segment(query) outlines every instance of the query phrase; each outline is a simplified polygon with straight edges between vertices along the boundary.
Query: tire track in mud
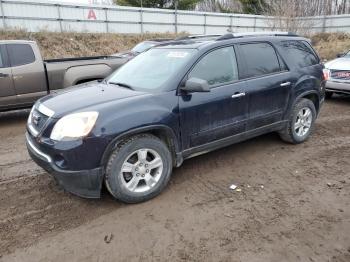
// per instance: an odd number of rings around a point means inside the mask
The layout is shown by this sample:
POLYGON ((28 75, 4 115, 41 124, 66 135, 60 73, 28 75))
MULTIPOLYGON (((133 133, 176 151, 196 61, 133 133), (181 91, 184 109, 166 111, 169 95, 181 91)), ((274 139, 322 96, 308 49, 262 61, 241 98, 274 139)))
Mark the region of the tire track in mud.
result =
MULTIPOLYGON (((180 205, 184 203, 188 207, 197 208, 205 214, 209 208, 216 208, 219 221, 225 212, 237 218, 239 236, 236 240, 244 246, 255 239, 254 232, 263 226, 272 227, 283 219, 288 222, 294 218, 298 218, 283 231, 286 236, 293 230, 301 234, 310 224, 300 225, 300 217, 291 211, 298 205, 308 206, 318 217, 321 211, 315 210, 307 199, 312 197, 313 192, 308 191, 311 176, 318 184, 318 191, 327 187, 320 172, 324 169, 328 172, 327 177, 338 179, 344 175, 337 165, 348 167, 345 162, 346 152, 350 145, 350 112, 347 107, 339 109, 344 115, 332 116, 329 112, 330 107, 337 107, 334 102, 326 108, 326 117, 320 116, 316 123, 316 130, 308 142, 297 146, 285 144, 275 135, 268 135, 232 146, 186 161, 183 166, 175 170, 168 193, 173 195, 173 205, 180 205), (233 183, 243 187, 240 193, 231 191, 228 187, 233 183), (266 188, 259 188, 262 183, 266 188), (240 223, 239 217, 244 218, 240 223), (330 156, 333 162, 328 161, 330 156), (304 179, 305 174, 309 180, 304 179), (248 183, 251 187, 247 188, 248 183)), ((0 165, 0 254, 12 253, 16 248, 28 246, 49 234, 57 234, 88 222, 98 217, 118 209, 121 205, 105 195, 101 200, 85 200, 59 190, 53 179, 34 164, 28 157, 20 161, 13 157, 14 161, 0 165)), ((16 143, 23 143, 23 135, 16 135, 15 139, 10 142, 15 156, 16 143)), ((311 225, 316 229, 327 224, 320 218, 311 225)), ((222 235, 232 241, 232 232, 222 231, 222 235)), ((0 159, 3 152, 7 146, 0 148, 0 159)), ((325 218, 330 221, 333 216, 325 214, 325 218)), ((18 126, 22 129, 26 122, 22 121, 18 126)), ((267 237, 261 232, 257 232, 261 238, 267 237)), ((276 236, 279 231, 274 228, 276 236)))
MULTIPOLYGON (((271 162, 276 162, 276 159, 265 159, 270 149, 273 151, 279 148, 284 147, 292 151, 303 150, 303 154, 310 156, 319 151, 336 149, 340 147, 350 147, 350 116, 345 115, 340 117, 328 117, 325 119, 318 119, 316 129, 310 140, 303 144, 299 145, 288 145, 276 140, 277 143, 268 144, 260 153, 262 156, 260 163, 258 163, 260 174, 267 170, 271 172, 278 170, 284 170, 284 172, 292 173, 299 169, 297 165, 291 167, 289 162, 299 156, 293 156, 294 152, 285 154, 285 159, 281 158, 278 159, 278 165, 271 166, 271 162), (329 125, 329 122, 337 124, 329 125)), ((228 188, 232 180, 228 178, 224 180, 218 180, 218 175, 221 171, 217 164, 221 159, 219 158, 224 157, 222 162, 233 163, 232 170, 232 177, 237 179, 241 176, 234 171, 234 166, 238 166, 247 165, 247 162, 241 158, 235 159, 235 155, 240 151, 235 149, 233 144, 232 149, 221 149, 227 152, 229 156, 219 150, 208 157, 204 156, 199 157, 207 158, 205 166, 217 168, 217 172, 211 172, 212 168, 204 169, 206 168, 196 169, 196 174, 189 174, 190 178, 186 182, 187 191, 192 195, 201 195, 203 202, 218 199, 220 200, 232 197, 232 193, 228 188), (202 176, 201 173, 211 174, 202 176)), ((196 167, 186 167, 185 172, 190 172, 196 167)), ((253 144, 250 142, 243 142, 242 147, 247 146, 244 144, 253 144)), ((263 138, 260 138, 255 139, 259 144, 263 138)), ((240 144, 236 146, 239 148, 240 144)))

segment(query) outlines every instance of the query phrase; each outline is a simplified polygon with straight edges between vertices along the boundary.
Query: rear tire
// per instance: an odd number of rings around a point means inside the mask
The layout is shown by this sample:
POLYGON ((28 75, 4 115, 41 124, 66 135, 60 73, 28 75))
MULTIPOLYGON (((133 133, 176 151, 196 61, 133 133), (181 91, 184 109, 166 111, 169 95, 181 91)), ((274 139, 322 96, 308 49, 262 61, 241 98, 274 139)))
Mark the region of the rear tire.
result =
POLYGON ((331 99, 334 93, 332 92, 328 92, 328 90, 325 94, 326 99, 331 99))
POLYGON ((302 143, 308 139, 314 128, 314 123, 316 119, 317 115, 315 107, 312 101, 308 99, 302 98, 295 104, 293 109, 290 115, 288 122, 286 126, 283 130, 279 132, 281 139, 289 143, 296 144, 302 143))
POLYGON ((146 201, 160 194, 167 184, 170 178, 172 170, 172 156, 167 146, 158 138, 152 135, 146 134, 141 134, 127 139, 121 142, 112 152, 107 163, 106 168, 105 183, 108 190, 112 196, 121 201, 127 203, 136 203, 146 201))

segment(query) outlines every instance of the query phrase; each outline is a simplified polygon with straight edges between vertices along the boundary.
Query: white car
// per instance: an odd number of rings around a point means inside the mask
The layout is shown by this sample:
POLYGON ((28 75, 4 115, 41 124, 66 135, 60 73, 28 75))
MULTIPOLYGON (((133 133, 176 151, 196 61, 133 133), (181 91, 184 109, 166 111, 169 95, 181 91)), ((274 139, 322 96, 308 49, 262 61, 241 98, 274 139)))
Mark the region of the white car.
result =
POLYGON ((346 52, 348 53, 343 54, 339 54, 337 59, 332 60, 326 63, 325 62, 324 77, 327 80, 326 85, 326 97, 331 98, 334 93, 345 94, 350 94, 350 51, 346 52))

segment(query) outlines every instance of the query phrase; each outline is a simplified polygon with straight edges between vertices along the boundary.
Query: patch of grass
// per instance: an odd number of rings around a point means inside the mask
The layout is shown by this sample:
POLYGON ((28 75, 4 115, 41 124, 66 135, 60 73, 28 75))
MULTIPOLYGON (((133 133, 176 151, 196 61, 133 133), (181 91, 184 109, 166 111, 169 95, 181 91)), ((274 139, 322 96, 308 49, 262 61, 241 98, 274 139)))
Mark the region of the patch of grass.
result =
MULTIPOLYGON (((176 38, 175 34, 166 33, 162 34, 147 33, 142 35, 138 34, 117 34, 95 33, 58 33, 42 31, 42 32, 33 33, 21 30, 3 31, 0 30, 0 40, 9 39, 22 39, 33 40, 38 43, 43 56, 45 59, 69 57, 108 55, 130 49, 138 43, 147 39, 162 38, 176 38)), ((329 60, 335 58, 336 54, 350 50, 350 34, 342 33, 322 33, 311 36, 312 41, 314 46, 321 58, 329 60)), ((183 32, 179 35, 185 35, 183 32)))
POLYGON ((316 34, 311 37, 313 45, 323 60, 330 60, 336 58, 337 53, 342 53, 350 50, 350 34, 344 33, 319 33, 321 34, 316 34))
POLYGON ((143 35, 139 34, 119 34, 91 33, 59 33, 42 31, 42 32, 33 33, 21 30, 5 31, 0 31, 0 40, 33 40, 37 42, 40 48, 42 55, 45 59, 57 58, 72 57, 87 56, 108 55, 130 49, 140 42, 148 39, 163 38, 173 38, 178 37, 174 34, 167 33, 163 34, 153 34, 148 33, 143 35))

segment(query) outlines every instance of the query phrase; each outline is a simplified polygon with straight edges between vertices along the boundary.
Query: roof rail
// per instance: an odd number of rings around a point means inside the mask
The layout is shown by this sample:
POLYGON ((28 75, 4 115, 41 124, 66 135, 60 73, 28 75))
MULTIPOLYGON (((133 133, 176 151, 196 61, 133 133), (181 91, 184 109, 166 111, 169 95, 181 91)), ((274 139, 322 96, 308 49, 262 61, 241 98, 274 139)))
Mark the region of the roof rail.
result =
POLYGON ((217 40, 217 41, 235 38, 247 37, 262 36, 294 36, 294 37, 298 36, 298 35, 292 32, 274 31, 264 31, 260 32, 255 32, 237 33, 230 33, 220 36, 217 40))
POLYGON ((197 39, 214 38, 216 38, 222 36, 221 34, 211 34, 205 35, 206 34, 202 35, 191 35, 179 37, 174 40, 182 40, 197 39))
POLYGON ((155 39, 150 38, 152 39, 147 39, 144 41, 153 41, 158 42, 171 41, 175 39, 171 38, 153 38, 155 39))

